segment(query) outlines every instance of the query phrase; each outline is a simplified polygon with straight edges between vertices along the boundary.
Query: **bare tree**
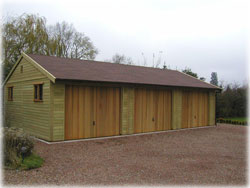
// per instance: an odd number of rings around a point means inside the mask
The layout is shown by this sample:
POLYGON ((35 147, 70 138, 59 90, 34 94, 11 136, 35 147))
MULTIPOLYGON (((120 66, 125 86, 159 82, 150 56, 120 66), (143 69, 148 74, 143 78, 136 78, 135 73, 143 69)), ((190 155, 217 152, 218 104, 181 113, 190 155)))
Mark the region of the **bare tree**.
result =
POLYGON ((110 60, 114 63, 121 64, 125 64, 132 65, 133 63, 133 62, 132 58, 128 57, 124 56, 126 55, 121 55, 117 53, 112 57, 112 60, 110 60))
POLYGON ((4 77, 6 77, 13 66, 22 52, 36 54, 51 55, 60 57, 64 57, 82 59, 95 59, 96 55, 98 54, 98 50, 94 46, 90 39, 83 33, 76 31, 72 24, 71 25, 64 22, 49 26, 46 25, 46 19, 38 15, 30 14, 24 14, 17 17, 9 17, 4 21, 2 26, 3 44, 3 54, 4 59, 3 63, 4 69, 4 77))

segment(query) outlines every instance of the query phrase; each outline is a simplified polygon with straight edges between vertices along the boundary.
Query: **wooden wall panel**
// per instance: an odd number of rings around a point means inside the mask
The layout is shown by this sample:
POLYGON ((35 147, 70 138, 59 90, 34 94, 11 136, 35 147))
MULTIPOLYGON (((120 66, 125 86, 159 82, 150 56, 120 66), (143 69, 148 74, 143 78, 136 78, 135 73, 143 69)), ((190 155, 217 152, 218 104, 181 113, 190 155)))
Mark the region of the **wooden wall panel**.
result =
POLYGON ((121 123, 120 134, 130 134, 134 133, 134 88, 123 87, 121 93, 121 123))
POLYGON ((149 103, 145 101, 149 100, 148 90, 147 89, 137 88, 135 90, 135 105, 134 128, 134 133, 142 133, 147 131, 147 126, 148 128, 147 122, 149 118, 147 118, 147 116, 149 112, 147 112, 149 107, 149 103))
POLYGON ((164 91, 160 90, 157 92, 155 92, 154 100, 155 108, 155 112, 154 116, 155 118, 155 130, 158 131, 163 131, 164 129, 164 103, 165 105, 164 100, 164 91))
POLYGON ((65 85, 63 84, 55 84, 51 82, 50 81, 51 89, 51 132, 51 141, 57 141, 64 140, 64 135, 65 113, 65 103, 64 105, 65 97, 65 85))
POLYGON ((82 137, 85 138, 96 137, 96 116, 95 118, 96 110, 96 104, 95 100, 96 94, 96 88, 92 87, 81 87, 83 91, 83 105, 84 107, 81 114, 83 121, 81 125, 79 126, 84 126, 80 128, 83 132, 80 134, 84 136, 82 137))
POLYGON ((78 124, 79 130, 78 137, 81 138, 85 138, 85 133, 87 137, 86 131, 87 132, 88 131, 83 129, 85 128, 86 129, 85 127, 88 127, 88 125, 86 125, 85 119, 89 119, 89 115, 90 116, 88 113, 92 110, 86 110, 86 105, 87 105, 85 100, 86 94, 86 89, 82 87, 79 87, 79 96, 78 94, 79 98, 78 100, 79 102, 79 120, 78 124))
POLYGON ((188 97, 189 99, 189 92, 187 91, 183 91, 182 96, 182 128, 188 128, 190 126, 189 123, 189 116, 190 118, 189 113, 190 109, 189 102, 188 97))
POLYGON ((168 90, 165 90, 164 93, 164 123, 163 130, 171 130, 172 118, 172 92, 168 90))
POLYGON ((31 64, 23 58, 18 65, 12 75, 9 79, 4 87, 4 110, 8 118, 9 126, 22 128, 28 133, 42 139, 50 141, 51 139, 51 120, 50 107, 51 103, 50 89, 50 80, 31 64), (34 84, 39 82, 43 82, 43 102, 34 102, 34 84), (8 93, 7 88, 9 86, 13 86, 13 101, 8 101, 7 96, 8 93), (20 67, 23 66, 23 71, 21 74, 20 67))
POLYGON ((208 93, 206 92, 199 92, 199 126, 207 126, 208 124, 208 104, 207 106, 208 102, 208 93))
POLYGON ((192 104, 193 102, 192 109, 192 127, 198 127, 199 123, 199 104, 198 97, 198 93, 197 91, 193 91, 192 94, 192 104))
POLYGON ((66 85, 65 88, 65 138, 66 140, 71 139, 73 138, 72 129, 72 117, 73 119, 72 114, 73 116, 72 111, 72 107, 73 109, 72 102, 72 86, 70 85, 66 85))
POLYGON ((147 89, 146 94, 146 101, 147 105, 146 112, 146 116, 145 118, 146 122, 143 126, 143 132, 152 132, 156 130, 155 125, 155 118, 157 117, 154 117, 155 115, 154 111, 157 109, 155 109, 154 98, 154 91, 149 89, 147 89))
POLYGON ((145 101, 145 96, 146 92, 145 89, 140 89, 136 88, 135 91, 135 99, 134 122, 134 133, 142 133, 143 131, 143 124, 144 119, 143 119, 146 115, 146 103, 142 101, 145 101))
POLYGON ((208 121, 209 123, 207 124, 211 125, 215 125, 215 92, 209 92, 209 97, 207 98, 209 98, 208 102, 209 100, 208 104, 209 108, 209 112, 207 113, 209 113, 209 117, 208 121))
POLYGON ((174 89, 172 93, 172 129, 180 129, 182 126, 182 90, 180 89, 174 89))
POLYGON ((203 99, 204 101, 203 97, 204 99, 203 95, 204 96, 203 92, 198 92, 198 127, 203 126, 204 126, 204 103, 203 99))
POLYGON ((72 115, 73 113, 72 118, 72 139, 78 139, 79 137, 78 138, 79 126, 79 87, 77 86, 73 86, 72 97, 72 115))
POLYGON ((26 60, 27 59, 22 58, 21 62, 18 65, 15 70, 12 74, 7 83, 12 84, 10 83, 23 82, 31 80, 35 80, 40 79, 47 78, 44 74, 39 71, 39 70, 26 60), (21 72, 21 66, 23 66, 23 72, 21 72))
POLYGON ((208 119, 209 115, 208 110, 209 112, 208 99, 209 101, 208 96, 209 96, 208 92, 205 92, 205 97, 204 102, 205 100, 204 107, 205 105, 204 109, 206 109, 204 111, 205 115, 204 122, 205 122, 204 126, 208 126, 209 124, 208 119))

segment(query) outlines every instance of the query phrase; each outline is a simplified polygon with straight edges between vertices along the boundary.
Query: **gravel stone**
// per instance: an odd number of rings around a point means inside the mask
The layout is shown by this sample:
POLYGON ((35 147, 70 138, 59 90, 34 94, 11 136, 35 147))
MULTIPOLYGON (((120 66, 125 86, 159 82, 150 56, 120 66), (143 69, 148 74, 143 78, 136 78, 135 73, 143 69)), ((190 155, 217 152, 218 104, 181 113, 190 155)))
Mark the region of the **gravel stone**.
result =
POLYGON ((64 142, 56 144, 48 144, 38 141, 35 142, 35 152, 45 159, 44 165, 40 168, 27 171, 3 170, 3 184, 8 185, 113 185, 200 185, 246 185, 247 181, 247 127, 234 125, 218 124, 218 127, 210 127, 177 131, 173 131, 142 135, 124 137, 96 140, 89 140, 74 142, 64 142))

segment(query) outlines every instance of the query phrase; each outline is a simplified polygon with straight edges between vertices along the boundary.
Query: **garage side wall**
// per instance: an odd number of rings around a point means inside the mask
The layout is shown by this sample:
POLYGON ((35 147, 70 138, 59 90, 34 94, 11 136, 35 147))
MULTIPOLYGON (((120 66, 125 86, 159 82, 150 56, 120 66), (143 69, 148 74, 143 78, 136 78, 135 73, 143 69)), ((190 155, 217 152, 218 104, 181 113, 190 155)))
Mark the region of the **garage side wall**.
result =
POLYGON ((51 141, 59 141, 64 140, 64 135, 65 127, 64 129, 65 121, 65 84, 59 83, 53 84, 55 83, 50 82, 51 88, 51 94, 50 92, 51 98, 51 141))
POLYGON ((50 80, 36 68, 25 59, 23 57, 20 62, 5 85, 4 88, 4 111, 6 119, 6 123, 8 126, 22 128, 27 132, 39 138, 50 141, 50 80), (34 84, 43 82, 43 102, 34 102, 34 84), (13 101, 8 101, 8 87, 13 87, 13 101))
POLYGON ((122 88, 121 89, 121 121, 120 134, 124 135, 125 134, 133 134, 134 132, 134 88, 124 87, 122 88))
POLYGON ((209 125, 215 125, 215 92, 211 92, 213 91, 209 92, 209 122, 208 120, 209 125))

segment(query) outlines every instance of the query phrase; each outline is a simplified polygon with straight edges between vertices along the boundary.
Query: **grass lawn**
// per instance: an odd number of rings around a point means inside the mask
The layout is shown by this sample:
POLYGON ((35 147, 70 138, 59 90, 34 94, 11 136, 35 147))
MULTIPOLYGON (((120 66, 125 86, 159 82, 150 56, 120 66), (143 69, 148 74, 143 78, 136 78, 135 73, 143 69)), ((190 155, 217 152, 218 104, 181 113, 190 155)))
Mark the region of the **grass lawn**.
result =
POLYGON ((19 158, 17 159, 20 160, 20 163, 16 164, 6 164, 5 167, 6 169, 10 169, 15 170, 13 169, 24 170, 28 170, 41 167, 43 165, 44 161, 45 160, 38 155, 33 153, 29 156, 27 158, 26 156, 22 162, 21 160, 23 159, 19 158))
POLYGON ((226 120, 237 121, 243 122, 247 121, 247 117, 233 117, 229 118, 222 118, 226 120))
POLYGON ((31 155, 25 158, 24 159, 21 165, 21 169, 26 170, 37 168, 41 167, 44 161, 41 157, 37 155, 32 153, 31 155))

